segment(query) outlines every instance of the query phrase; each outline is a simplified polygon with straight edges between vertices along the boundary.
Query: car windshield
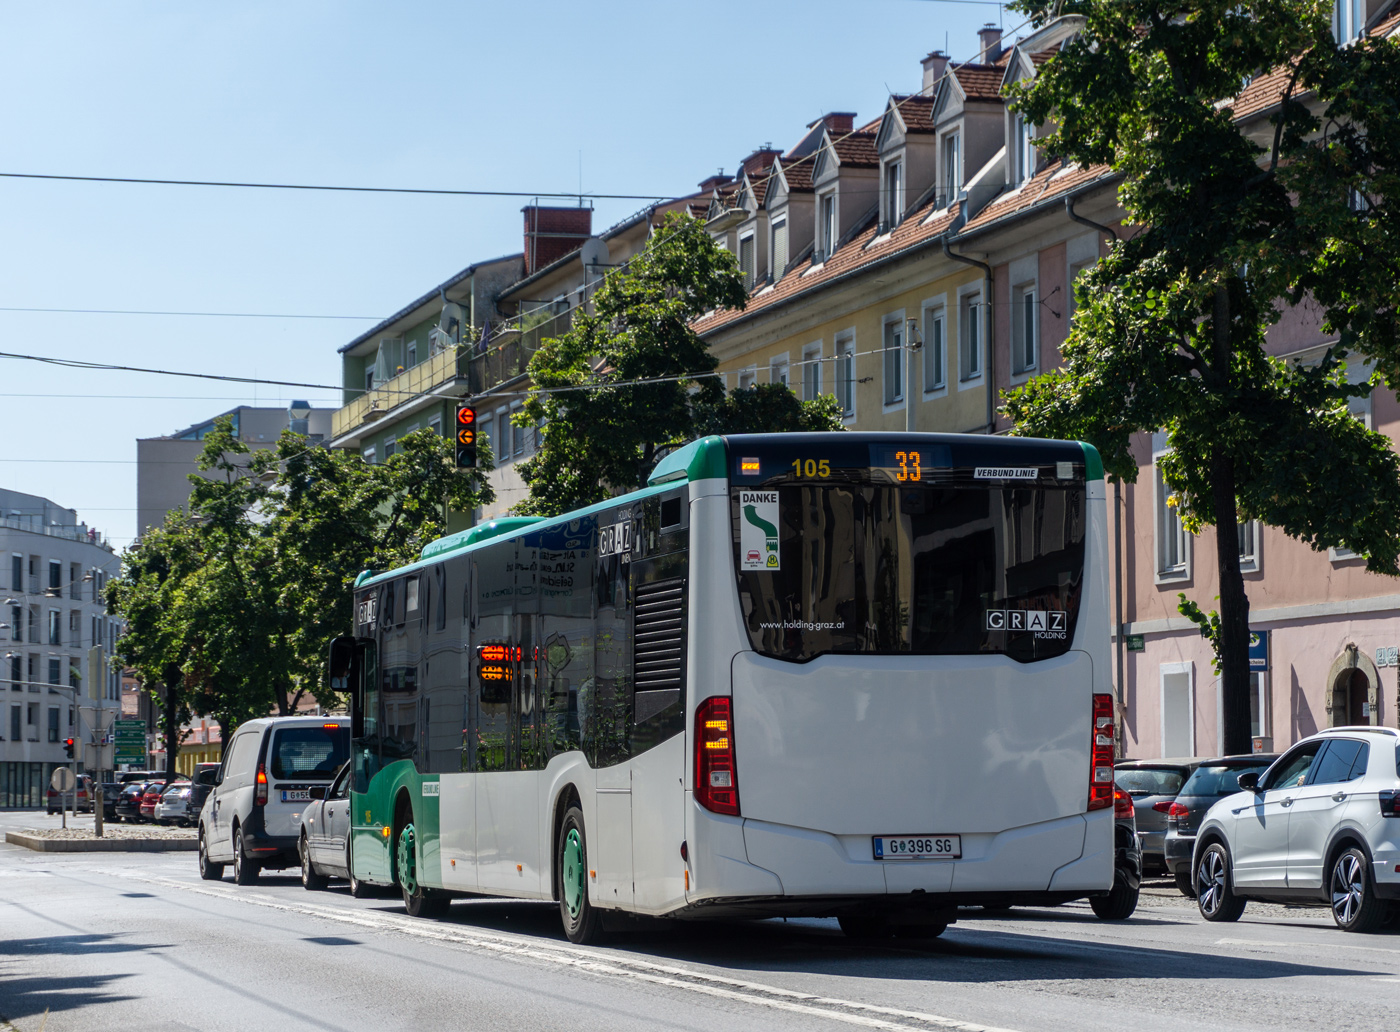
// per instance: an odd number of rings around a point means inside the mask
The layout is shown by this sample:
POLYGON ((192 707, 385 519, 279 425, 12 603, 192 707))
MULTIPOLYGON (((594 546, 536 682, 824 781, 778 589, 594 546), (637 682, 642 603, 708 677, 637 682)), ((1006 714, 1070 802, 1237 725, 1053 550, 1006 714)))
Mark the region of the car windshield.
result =
POLYGON ((1212 796, 1217 797, 1230 795, 1241 790, 1238 783, 1239 776, 1250 772, 1261 774, 1268 769, 1268 762, 1259 765, 1249 766, 1204 766, 1197 768, 1180 793, 1184 796, 1212 796))
POLYGON ((277 730, 272 745, 269 767, 272 778, 279 779, 330 780, 346 761, 349 753, 349 726, 341 724, 281 728, 277 730))
POLYGON ((1177 770, 1151 769, 1123 769, 1115 772, 1115 781, 1118 786, 1133 796, 1146 795, 1175 795, 1180 791, 1184 780, 1182 773, 1177 770))

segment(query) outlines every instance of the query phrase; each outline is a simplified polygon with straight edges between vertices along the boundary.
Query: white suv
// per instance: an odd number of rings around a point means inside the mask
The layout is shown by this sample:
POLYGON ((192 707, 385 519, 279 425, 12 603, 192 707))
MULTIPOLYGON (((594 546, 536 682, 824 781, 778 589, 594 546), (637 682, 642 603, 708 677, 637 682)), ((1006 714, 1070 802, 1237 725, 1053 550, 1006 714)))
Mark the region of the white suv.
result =
POLYGON ((1374 931, 1384 922, 1400 891, 1400 732, 1383 726, 1335 727, 1301 741, 1281 755, 1264 773, 1240 775, 1240 793, 1224 797, 1210 808, 1200 826, 1192 861, 1193 886, 1202 916, 1208 921, 1235 921, 1249 900, 1330 905, 1336 925, 1346 931, 1374 931))
POLYGON ((199 815, 198 856, 200 875, 207 880, 221 879, 226 863, 233 862, 235 883, 242 885, 253 883, 262 868, 282 869, 299 864, 298 845, 301 809, 310 801, 312 785, 327 785, 349 757, 349 718, 311 716, 256 719, 240 725, 227 747, 213 787, 199 815))

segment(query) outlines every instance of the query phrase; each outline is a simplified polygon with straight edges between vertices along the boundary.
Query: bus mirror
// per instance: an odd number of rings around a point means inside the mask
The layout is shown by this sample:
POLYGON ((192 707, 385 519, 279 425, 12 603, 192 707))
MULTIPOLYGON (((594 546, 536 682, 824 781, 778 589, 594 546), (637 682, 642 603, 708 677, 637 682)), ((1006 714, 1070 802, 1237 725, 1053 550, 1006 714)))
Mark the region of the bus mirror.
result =
POLYGON ((329 685, 332 691, 345 692, 350 691, 350 676, 354 661, 356 649, 356 639, 348 636, 341 636, 331 640, 329 652, 328 671, 329 685))

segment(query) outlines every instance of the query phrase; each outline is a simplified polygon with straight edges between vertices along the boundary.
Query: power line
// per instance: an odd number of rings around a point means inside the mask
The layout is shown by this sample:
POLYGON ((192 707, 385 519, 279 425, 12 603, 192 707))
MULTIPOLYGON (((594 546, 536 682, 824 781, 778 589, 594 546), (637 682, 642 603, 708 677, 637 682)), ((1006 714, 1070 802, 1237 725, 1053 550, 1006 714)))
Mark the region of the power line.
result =
POLYGON ((572 191, 534 191, 466 190, 419 188, 348 186, 332 185, 190 180, 1 172, 0 177, 23 179, 129 184, 170 185, 236 188, 430 195, 536 198, 571 198, 609 200, 666 200, 661 194, 619 194, 572 191))
POLYGON ((76 314, 107 314, 128 315, 253 318, 284 319, 337 320, 381 321, 383 317, 377 316, 269 313, 181 311, 143 310, 117 310, 66 308, 16 307, 0 306, 0 311, 13 312, 76 314))
MULTIPOLYGON (((205 379, 220 381, 293 387, 338 392, 343 391, 342 387, 327 385, 202 373, 185 372, 137 367, 31 355, 0 352, 0 357, 32 361, 72 368, 105 371, 122 371, 205 379)), ((395 393, 416 394, 421 392, 401 391, 395 393)))

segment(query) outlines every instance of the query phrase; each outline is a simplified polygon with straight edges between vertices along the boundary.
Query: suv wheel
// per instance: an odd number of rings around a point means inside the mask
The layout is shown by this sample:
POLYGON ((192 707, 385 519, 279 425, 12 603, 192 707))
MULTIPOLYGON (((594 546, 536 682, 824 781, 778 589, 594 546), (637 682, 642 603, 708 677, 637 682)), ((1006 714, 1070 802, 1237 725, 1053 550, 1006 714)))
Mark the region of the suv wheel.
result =
POLYGON ((201 878, 205 880, 221 880, 223 876, 225 865, 221 863, 214 863, 209 859, 207 841, 202 828, 198 838, 198 865, 201 878))
POLYGON ((1175 883, 1179 891, 1185 896, 1189 898, 1195 898, 1195 892, 1192 882, 1190 868, 1190 864, 1174 872, 1174 877, 1175 883))
POLYGON ((242 886, 254 884, 259 874, 260 866, 246 856, 242 832, 241 828, 235 830, 233 839, 234 867, 233 871, 235 884, 242 886))
POLYGON ((1242 897, 1235 895, 1232 889, 1229 854, 1220 842, 1214 842, 1202 853, 1196 872, 1196 896, 1200 913, 1205 920, 1215 922, 1236 922, 1244 911, 1247 901, 1242 897))
POLYGON ((1332 914, 1337 927, 1348 932, 1371 932, 1378 929, 1387 915, 1387 908, 1384 902, 1376 898, 1367 869, 1369 862, 1364 852, 1356 847, 1350 847, 1337 856, 1332 865, 1329 883, 1332 914))

